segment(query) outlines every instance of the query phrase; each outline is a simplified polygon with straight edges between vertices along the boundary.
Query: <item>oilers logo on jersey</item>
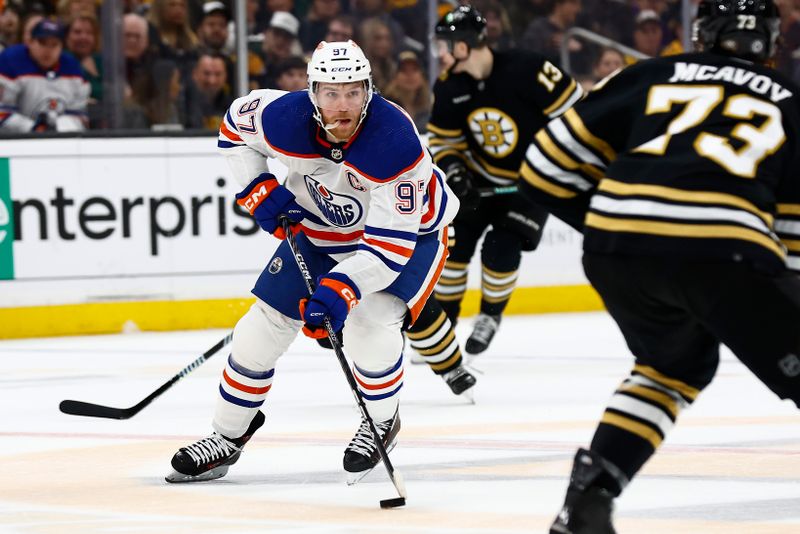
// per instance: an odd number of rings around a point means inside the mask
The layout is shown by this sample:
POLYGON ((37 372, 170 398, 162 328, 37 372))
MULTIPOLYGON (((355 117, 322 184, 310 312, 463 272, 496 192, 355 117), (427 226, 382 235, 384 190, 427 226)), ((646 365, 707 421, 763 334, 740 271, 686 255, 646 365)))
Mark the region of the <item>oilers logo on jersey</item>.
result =
POLYGON ((361 220, 364 210, 362 205, 353 197, 346 195, 331 192, 322 184, 308 175, 304 176, 306 188, 310 196, 328 222, 336 227, 345 228, 353 226, 361 220))

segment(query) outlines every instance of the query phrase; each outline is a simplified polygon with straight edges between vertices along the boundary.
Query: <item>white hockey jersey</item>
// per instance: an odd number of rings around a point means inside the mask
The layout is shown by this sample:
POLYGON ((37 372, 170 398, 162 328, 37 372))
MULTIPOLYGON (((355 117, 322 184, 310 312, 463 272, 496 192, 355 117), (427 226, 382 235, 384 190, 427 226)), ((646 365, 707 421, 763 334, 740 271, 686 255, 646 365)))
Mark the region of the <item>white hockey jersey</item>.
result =
POLYGON ((433 165, 428 151, 422 144, 413 123, 404 111, 378 95, 373 95, 366 117, 354 136, 347 143, 330 143, 313 118, 314 109, 306 91, 287 93, 275 90, 256 90, 234 102, 223 120, 218 141, 219 149, 228 159, 234 175, 243 187, 260 174, 268 171, 267 157, 279 159, 288 169, 284 185, 296 196, 297 202, 309 213, 301 224, 302 230, 313 244, 339 262, 333 271, 344 273, 354 281, 363 295, 384 289, 398 276, 413 252, 417 236, 436 232, 450 223, 458 209, 458 201, 445 183, 444 173, 433 165))

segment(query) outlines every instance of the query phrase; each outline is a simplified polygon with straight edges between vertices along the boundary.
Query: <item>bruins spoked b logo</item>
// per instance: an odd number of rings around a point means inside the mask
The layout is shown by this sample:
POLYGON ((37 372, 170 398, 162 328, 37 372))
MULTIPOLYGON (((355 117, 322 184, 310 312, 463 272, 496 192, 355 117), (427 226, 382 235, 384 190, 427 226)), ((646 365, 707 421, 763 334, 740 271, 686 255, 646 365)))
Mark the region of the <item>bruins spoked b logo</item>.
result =
POLYGON ((468 124, 473 136, 483 148, 486 153, 497 158, 505 157, 513 151, 517 144, 519 137, 518 127, 512 118, 504 112, 496 108, 483 107, 475 110, 468 116, 468 124))

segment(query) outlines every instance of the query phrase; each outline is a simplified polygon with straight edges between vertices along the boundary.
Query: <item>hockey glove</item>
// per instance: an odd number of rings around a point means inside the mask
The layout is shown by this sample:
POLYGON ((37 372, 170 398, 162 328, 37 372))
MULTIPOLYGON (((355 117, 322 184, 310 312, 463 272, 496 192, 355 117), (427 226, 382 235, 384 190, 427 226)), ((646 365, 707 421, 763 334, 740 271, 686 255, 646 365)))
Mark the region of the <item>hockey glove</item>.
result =
POLYGON ((349 277, 341 273, 332 272, 319 279, 317 288, 309 299, 301 299, 299 303, 300 316, 305 323, 302 330, 306 336, 317 339, 327 336, 327 331, 324 325, 324 320, 326 316, 330 321, 334 331, 340 331, 343 327, 348 314, 358 302, 361 297, 360 292, 349 277))
POLYGON ((256 220, 262 229, 281 238, 285 238, 279 220, 282 215, 286 215, 293 223, 298 223, 304 219, 303 210, 295 200, 295 196, 285 187, 279 184, 274 175, 267 173, 262 173, 256 178, 241 192, 236 195, 237 204, 247 210, 256 220), (281 232, 275 233, 280 228, 281 232))
POLYGON ((457 163, 449 166, 446 172, 448 185, 460 202, 459 215, 469 215, 476 210, 480 201, 480 193, 475 186, 472 174, 462 163, 457 163))
POLYGON ((36 120, 32 126, 31 129, 32 132, 42 132, 55 131, 56 129, 55 123, 56 117, 53 113, 43 112, 37 116, 36 120))

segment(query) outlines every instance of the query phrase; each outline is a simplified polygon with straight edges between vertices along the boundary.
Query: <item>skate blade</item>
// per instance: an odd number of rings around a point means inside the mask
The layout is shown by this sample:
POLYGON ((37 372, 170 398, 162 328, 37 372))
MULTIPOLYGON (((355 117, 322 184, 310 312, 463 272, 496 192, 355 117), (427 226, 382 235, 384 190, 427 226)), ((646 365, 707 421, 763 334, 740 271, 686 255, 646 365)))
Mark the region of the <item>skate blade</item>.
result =
MULTIPOLYGON (((355 473, 351 472, 347 472, 347 477, 346 484, 349 486, 355 485, 359 482, 365 477, 378 465, 382 464, 382 458, 376 465, 366 470, 355 473)), ((387 454, 391 452, 397 444, 397 440, 396 439, 388 445, 386 449, 387 450, 387 454)))
POLYGON ((474 390, 474 386, 473 386, 462 392, 459 396, 460 397, 464 399, 469 403, 473 405, 475 405, 474 390))
POLYGON ((217 467, 199 475, 189 475, 174 471, 165 477, 166 482, 173 483, 185 483, 207 481, 218 479, 226 475, 230 466, 226 465, 217 467))

